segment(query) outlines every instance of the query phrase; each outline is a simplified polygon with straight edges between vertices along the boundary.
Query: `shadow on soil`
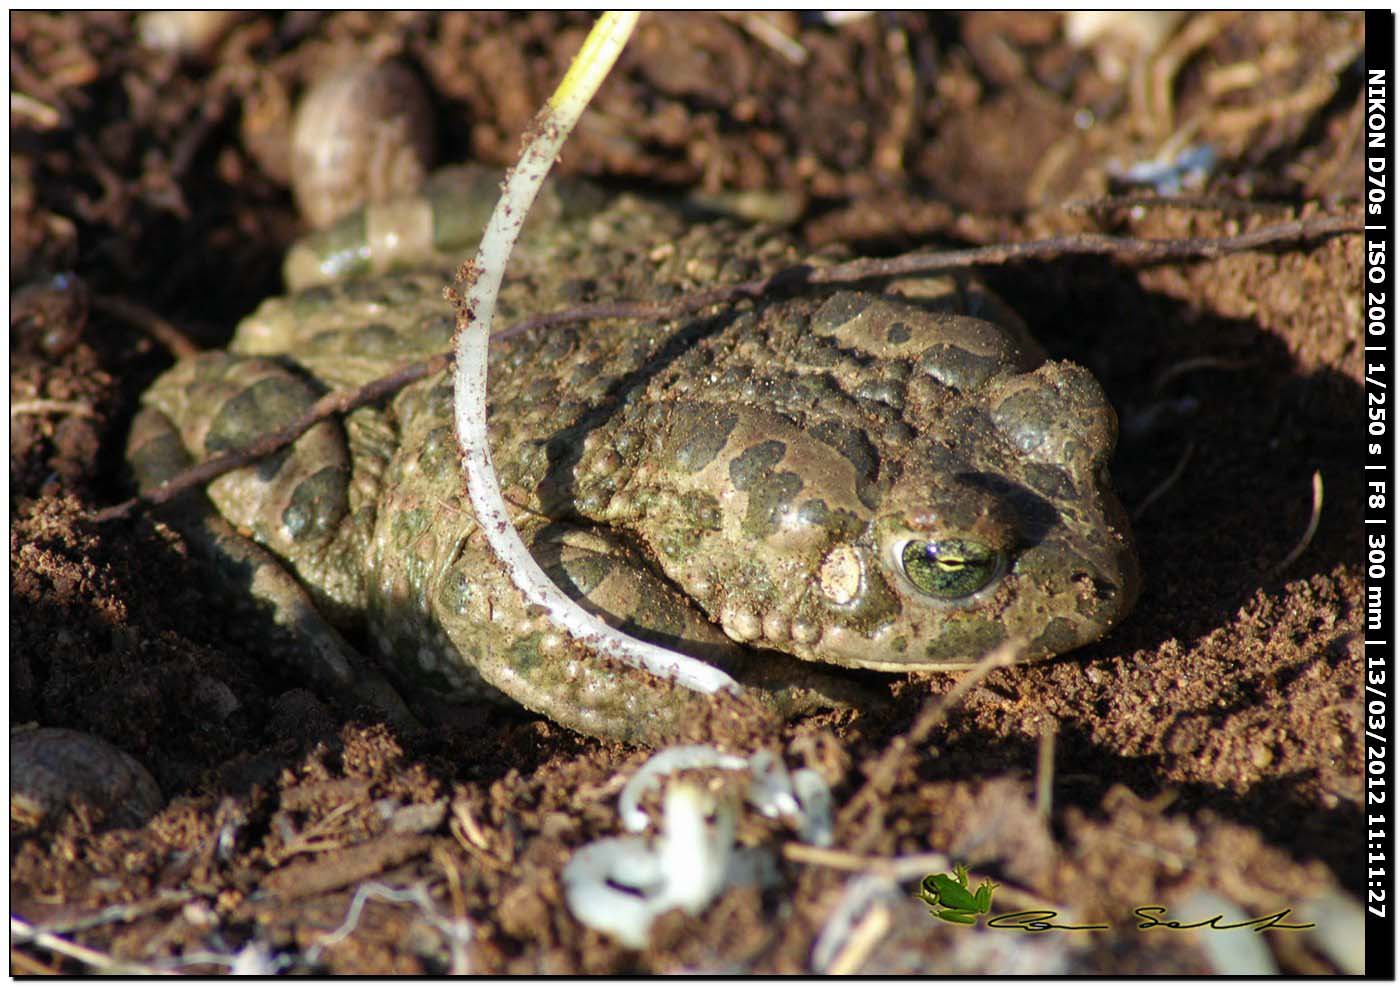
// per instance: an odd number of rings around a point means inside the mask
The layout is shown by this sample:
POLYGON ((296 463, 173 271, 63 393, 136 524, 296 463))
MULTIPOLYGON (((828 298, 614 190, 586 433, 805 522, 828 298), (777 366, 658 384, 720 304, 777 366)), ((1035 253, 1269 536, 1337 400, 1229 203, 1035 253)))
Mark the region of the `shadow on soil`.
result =
POLYGON ((1031 330, 1055 357, 1072 359, 1094 370, 1119 414, 1121 435, 1112 471, 1130 514, 1166 486, 1133 523, 1144 575, 1144 590, 1135 612, 1119 632, 1132 647, 1152 647, 1167 639, 1194 640, 1225 624, 1258 591, 1326 572, 1363 557, 1359 487, 1342 481, 1358 471, 1362 450, 1364 396, 1353 379, 1331 370, 1302 371, 1281 337, 1251 321, 1219 317, 1166 295, 1146 291, 1122 268, 1099 258, 1080 258, 1017 273, 1001 270, 986 278, 1019 311, 1031 313, 1031 330), (1305 551, 1283 571, 1275 569, 1301 540, 1312 510, 1312 472, 1321 472, 1325 492, 1319 527, 1305 551), (1217 362, 1191 370, 1188 362, 1202 358, 1217 362), (1178 479, 1166 484, 1190 448, 1178 479), (1153 383, 1180 370, 1158 388, 1153 383))

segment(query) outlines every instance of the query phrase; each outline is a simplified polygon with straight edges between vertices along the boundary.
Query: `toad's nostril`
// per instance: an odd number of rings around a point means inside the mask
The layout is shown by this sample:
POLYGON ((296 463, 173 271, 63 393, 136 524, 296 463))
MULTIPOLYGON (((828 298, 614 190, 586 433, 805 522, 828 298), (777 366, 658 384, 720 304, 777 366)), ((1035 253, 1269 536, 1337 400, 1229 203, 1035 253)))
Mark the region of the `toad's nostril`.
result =
POLYGON ((1096 595, 1101 601, 1108 602, 1113 601, 1120 594, 1120 586, 1102 579, 1093 579, 1093 585, 1096 595))

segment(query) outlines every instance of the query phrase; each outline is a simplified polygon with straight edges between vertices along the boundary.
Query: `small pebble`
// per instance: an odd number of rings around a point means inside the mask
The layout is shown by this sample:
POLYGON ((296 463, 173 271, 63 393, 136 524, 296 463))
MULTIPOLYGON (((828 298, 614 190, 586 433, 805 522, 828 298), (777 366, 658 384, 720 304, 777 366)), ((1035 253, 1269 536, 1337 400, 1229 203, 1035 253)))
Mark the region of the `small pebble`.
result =
POLYGON ((357 62, 317 81, 299 103, 292 127, 292 179, 294 196, 304 217, 315 228, 323 228, 362 205, 416 192, 432 166, 435 138, 431 104, 426 91, 412 71, 392 61, 380 64, 357 62))
POLYGON ((36 728, 11 731, 10 756, 11 823, 23 831, 55 826, 75 805, 82 804, 94 824, 120 828, 139 827, 165 804, 158 786, 145 767, 123 751, 97 736, 61 728, 36 728))
POLYGON ((236 23, 247 15, 243 12, 211 10, 163 10, 143 13, 136 20, 137 33, 143 46, 179 55, 197 58, 207 56, 236 23))

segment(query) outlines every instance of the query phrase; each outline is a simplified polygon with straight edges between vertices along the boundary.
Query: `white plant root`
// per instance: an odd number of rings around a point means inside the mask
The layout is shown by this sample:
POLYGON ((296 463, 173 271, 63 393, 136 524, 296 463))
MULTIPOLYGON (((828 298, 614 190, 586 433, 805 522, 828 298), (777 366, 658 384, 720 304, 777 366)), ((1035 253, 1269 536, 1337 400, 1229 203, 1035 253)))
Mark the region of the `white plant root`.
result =
POLYGON ((716 801, 712 794, 691 783, 679 782, 668 789, 664 803, 664 827, 655 847, 638 835, 599 840, 576 851, 561 873, 566 905, 580 922, 614 937, 631 949, 645 948, 653 920, 664 912, 678 907, 693 915, 702 912, 730 880, 737 812, 733 805, 716 801))
POLYGON ((504 190, 487 226, 464 286, 466 323, 455 338, 455 425, 463 456, 469 498, 488 543, 528 601, 545 609, 552 623, 588 649, 705 693, 739 689, 727 674, 698 660, 637 640, 611 628, 569 599, 544 573, 526 549, 509 518, 492 463, 486 430, 486 389, 487 351, 497 295, 508 259, 530 206, 569 133, 619 54, 638 18, 638 13, 610 11, 601 16, 559 86, 533 123, 520 159, 507 176, 504 190))
MULTIPOLYGON (((691 779, 674 780, 665 790, 661 823, 654 841, 635 835, 602 839, 577 849, 561 874, 567 907, 577 920, 637 950, 646 946, 654 918, 676 906, 693 915, 701 913, 725 887, 740 885, 771 886, 778 878, 772 851, 762 847, 745 848, 735 845, 739 803, 718 797, 691 779)), ((706 745, 676 746, 659 751, 628 780, 619 796, 618 809, 625 829, 638 834, 650 827, 650 817, 639 807, 644 796, 658 787, 663 778, 681 771, 700 769, 747 770, 752 774, 746 800, 767 818, 784 818, 807 841, 829 846, 833 825, 830 788, 817 772, 808 768, 790 774, 781 758, 764 749, 744 758, 706 745)))

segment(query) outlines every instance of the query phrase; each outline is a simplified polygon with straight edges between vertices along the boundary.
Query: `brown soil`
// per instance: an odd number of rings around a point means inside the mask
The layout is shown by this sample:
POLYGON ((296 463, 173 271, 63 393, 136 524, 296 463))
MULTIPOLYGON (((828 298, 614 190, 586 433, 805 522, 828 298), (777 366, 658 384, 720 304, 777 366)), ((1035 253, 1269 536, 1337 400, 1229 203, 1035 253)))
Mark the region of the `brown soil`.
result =
MULTIPOLYGON (((445 158, 505 162, 589 25, 571 14, 259 14, 240 22, 203 62, 143 50, 126 14, 11 15, 11 87, 42 104, 11 115, 11 719, 102 736, 149 768, 167 800, 144 828, 106 829, 82 809, 38 830, 11 828, 11 913, 136 966, 216 952, 341 973, 442 971, 451 963, 448 939, 414 904, 371 902, 343 942, 316 950, 365 882, 426 887, 440 918, 470 921, 469 968, 486 972, 809 971, 813 944, 852 875, 834 866, 784 860, 776 887, 730 890, 699 917, 666 916, 645 952, 628 951, 576 922, 562 904, 560 870, 574 848, 618 830, 615 780, 648 754, 581 738, 515 710, 479 709, 461 729, 401 735, 362 709, 345 709, 229 642, 229 606, 205 590, 180 540, 155 518, 98 526, 84 515, 129 493, 121 452, 137 396, 171 358, 118 303, 139 304, 210 347, 277 284, 278 262, 299 224, 282 184, 286 108, 309 76, 348 45, 401 54, 432 83, 445 158)), ((1038 898, 1113 930, 1039 937, 943 925, 903 898, 889 901, 895 928, 861 966, 868 971, 1207 971, 1199 936, 1135 930, 1132 907, 1180 902, 1203 888, 1261 915, 1337 888, 1362 894, 1360 237, 1344 237, 1216 260, 1133 269, 1104 259, 1066 259, 986 272, 1052 351, 1090 366, 1120 410, 1125 430, 1114 470, 1126 504, 1144 504, 1191 449, 1180 475, 1135 521, 1146 586, 1134 616, 1106 641, 1043 665, 994 671, 885 785, 839 815, 836 846, 871 857, 944 850, 1000 882, 995 911, 1038 898), (1053 807, 1047 824, 1031 809, 1040 737, 1054 729, 1053 807), (1326 487, 1318 530, 1301 555, 1280 571, 1310 521, 1314 472, 1326 487)), ((981 243, 1091 230, 1147 235, 1218 235, 1297 215, 1356 215, 1361 171, 1360 16, 1307 13, 1202 14, 1176 34, 1140 87, 1107 47, 1070 48, 1055 14, 899 15, 831 25, 803 16, 776 22, 807 56, 797 65, 742 20, 714 14, 648 15, 564 156, 562 168, 634 187, 797 190, 809 201, 800 229, 814 245, 838 238, 870 253, 934 242, 981 243), (1186 124, 1220 159, 1194 205, 1065 210, 1060 204, 1126 190, 1110 173, 1153 155, 1186 124)), ((890 676, 884 715, 847 713, 795 723, 768 744, 827 773, 840 806, 852 804, 878 758, 954 675, 890 676)), ((1285 972, 1336 970, 1310 938, 1278 930, 1265 936, 1285 972)), ((12 972, 90 968, 41 946, 13 945, 12 972)), ((776 850, 786 835, 766 822, 743 834, 776 850)))

